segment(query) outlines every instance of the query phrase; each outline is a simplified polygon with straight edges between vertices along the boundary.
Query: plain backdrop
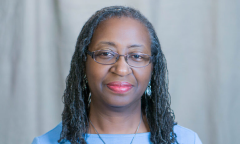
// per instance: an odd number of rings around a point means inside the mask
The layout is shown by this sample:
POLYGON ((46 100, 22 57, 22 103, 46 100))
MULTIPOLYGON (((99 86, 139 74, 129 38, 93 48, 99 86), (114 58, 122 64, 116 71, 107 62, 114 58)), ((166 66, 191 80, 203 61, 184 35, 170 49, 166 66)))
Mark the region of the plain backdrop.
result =
POLYGON ((107 0, 0 0, 0 143, 7 144, 30 144, 34 137, 41 135, 55 127, 61 120, 61 114, 63 109, 62 98, 65 87, 65 80, 70 70, 70 62, 78 35, 83 25, 95 11, 107 6, 118 5, 131 6, 141 11, 154 26, 158 35, 162 48, 167 60, 170 84, 169 88, 172 100, 172 108, 175 113, 178 124, 196 131, 204 144, 235 144, 239 142, 240 117, 239 113, 240 109, 240 40, 240 0, 123 0, 119 1, 107 0))

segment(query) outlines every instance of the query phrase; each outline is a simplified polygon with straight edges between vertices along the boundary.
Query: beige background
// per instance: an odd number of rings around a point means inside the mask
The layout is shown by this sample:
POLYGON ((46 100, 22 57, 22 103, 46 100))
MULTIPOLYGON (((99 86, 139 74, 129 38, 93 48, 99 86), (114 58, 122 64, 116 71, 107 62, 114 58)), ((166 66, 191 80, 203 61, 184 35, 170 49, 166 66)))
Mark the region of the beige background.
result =
POLYGON ((31 142, 35 136, 41 135, 53 128, 61 121, 61 114, 63 107, 61 100, 65 86, 65 79, 69 71, 71 58, 77 37, 84 23, 95 11, 106 6, 115 5, 131 6, 140 10, 153 24, 157 32, 168 63, 170 86, 170 93, 172 97, 172 107, 175 112, 177 123, 193 130, 198 134, 204 144, 234 144, 239 143, 240 115, 240 96, 240 6, 240 0, 138 0, 123 0, 119 1, 107 0, 0 0, 0 115, 0 143, 7 144, 26 144, 31 142))

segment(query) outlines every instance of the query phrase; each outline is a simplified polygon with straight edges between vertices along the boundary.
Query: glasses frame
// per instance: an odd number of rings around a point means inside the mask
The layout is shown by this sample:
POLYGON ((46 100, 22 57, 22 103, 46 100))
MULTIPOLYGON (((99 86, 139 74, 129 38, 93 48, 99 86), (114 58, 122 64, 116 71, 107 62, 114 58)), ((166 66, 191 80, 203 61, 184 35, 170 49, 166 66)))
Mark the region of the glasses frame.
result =
POLYGON ((124 56, 126 62, 129 66, 139 68, 148 66, 152 61, 152 56, 151 56, 147 54, 143 54, 146 55, 147 55, 150 57, 150 60, 148 64, 144 66, 133 66, 128 63, 128 55, 130 54, 125 55, 121 55, 111 50, 108 51, 110 51, 117 55, 116 60, 114 63, 106 64, 101 63, 97 61, 96 61, 95 57, 95 53, 99 51, 103 51, 102 50, 98 50, 94 51, 90 52, 92 51, 87 50, 87 54, 91 56, 94 61, 100 64, 105 65, 110 65, 114 64, 119 60, 120 56, 124 56))

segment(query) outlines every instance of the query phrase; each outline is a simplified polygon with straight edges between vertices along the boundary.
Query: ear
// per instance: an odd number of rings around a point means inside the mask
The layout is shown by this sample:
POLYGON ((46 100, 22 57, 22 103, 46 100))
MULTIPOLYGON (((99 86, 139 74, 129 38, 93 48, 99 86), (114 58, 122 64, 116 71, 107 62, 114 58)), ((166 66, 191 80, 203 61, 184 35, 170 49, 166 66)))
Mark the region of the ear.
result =
POLYGON ((83 53, 84 53, 83 60, 85 63, 87 60, 88 55, 87 52, 87 48, 86 48, 83 53))
POLYGON ((153 63, 151 63, 151 75, 152 77, 153 69, 153 63))

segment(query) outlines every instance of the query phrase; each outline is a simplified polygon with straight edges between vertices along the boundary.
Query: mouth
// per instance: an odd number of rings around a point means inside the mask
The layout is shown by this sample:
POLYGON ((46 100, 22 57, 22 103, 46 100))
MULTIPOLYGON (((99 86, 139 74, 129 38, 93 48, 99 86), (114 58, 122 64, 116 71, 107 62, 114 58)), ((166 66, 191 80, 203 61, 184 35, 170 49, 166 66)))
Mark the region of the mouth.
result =
POLYGON ((117 81, 109 83, 108 82, 107 86, 109 89, 116 93, 121 93, 122 94, 127 92, 132 89, 133 85, 127 82, 124 82, 117 81))

